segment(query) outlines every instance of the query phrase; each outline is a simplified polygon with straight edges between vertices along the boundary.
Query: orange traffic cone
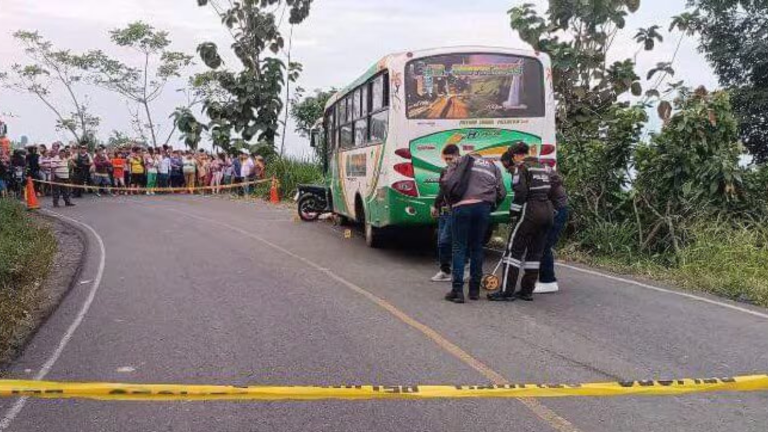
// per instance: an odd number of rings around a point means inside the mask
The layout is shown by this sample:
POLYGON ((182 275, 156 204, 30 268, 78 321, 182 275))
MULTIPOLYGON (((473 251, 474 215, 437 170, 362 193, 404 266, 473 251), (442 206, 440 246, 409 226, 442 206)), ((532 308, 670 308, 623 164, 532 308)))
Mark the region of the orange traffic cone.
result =
POLYGON ((270 192, 270 203, 274 204, 278 204, 280 202, 278 190, 279 184, 276 178, 274 177, 273 176, 270 192))
POLYGON ((37 197, 31 177, 27 177, 27 183, 25 193, 27 208, 29 210, 35 210, 40 208, 37 197))

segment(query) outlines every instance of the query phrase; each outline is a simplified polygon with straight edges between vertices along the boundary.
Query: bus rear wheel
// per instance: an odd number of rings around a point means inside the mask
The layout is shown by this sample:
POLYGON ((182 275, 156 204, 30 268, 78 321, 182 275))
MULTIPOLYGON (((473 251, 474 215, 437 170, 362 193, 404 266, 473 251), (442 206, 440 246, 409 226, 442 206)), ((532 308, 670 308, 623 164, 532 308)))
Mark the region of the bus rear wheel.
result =
POLYGON ((364 226, 366 243, 369 247, 374 248, 380 248, 384 246, 386 234, 384 229, 372 226, 369 222, 365 222, 364 226))

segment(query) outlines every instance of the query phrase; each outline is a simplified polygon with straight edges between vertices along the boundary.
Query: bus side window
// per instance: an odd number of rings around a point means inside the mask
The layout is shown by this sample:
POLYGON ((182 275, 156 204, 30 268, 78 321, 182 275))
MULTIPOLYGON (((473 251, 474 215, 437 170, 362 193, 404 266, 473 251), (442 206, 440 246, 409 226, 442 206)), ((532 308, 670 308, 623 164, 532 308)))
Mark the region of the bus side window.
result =
POLYGON ((371 99, 372 103, 370 121, 370 142, 382 142, 386 140, 388 125, 388 100, 389 94, 388 87, 388 74, 382 74, 375 78, 371 84, 371 99))
POLYGON ((372 83, 372 111, 376 111, 384 107, 384 75, 380 75, 374 79, 372 83))

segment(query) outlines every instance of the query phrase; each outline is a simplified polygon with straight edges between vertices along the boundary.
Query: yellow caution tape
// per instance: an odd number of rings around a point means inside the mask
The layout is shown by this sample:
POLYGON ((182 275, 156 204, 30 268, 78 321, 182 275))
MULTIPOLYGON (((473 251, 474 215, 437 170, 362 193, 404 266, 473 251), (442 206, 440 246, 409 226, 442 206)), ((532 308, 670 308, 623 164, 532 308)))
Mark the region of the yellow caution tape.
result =
POLYGON ((171 401, 178 400, 311 400, 334 399, 344 400, 387 399, 478 398, 515 398, 598 397, 640 395, 669 396, 700 392, 768 391, 768 374, 720 378, 661 380, 570 384, 455 385, 400 385, 394 386, 370 385, 314 386, 243 386, 102 383, 84 383, 14 380, 0 380, 0 397, 11 397, 24 396, 49 399, 72 398, 103 400, 171 401))
POLYGON ((137 192, 141 193, 148 192, 182 192, 208 190, 220 189, 224 190, 254 185, 261 184, 271 181, 271 179, 265 179, 226 185, 214 186, 203 186, 191 188, 187 187, 166 187, 142 188, 120 187, 111 187, 113 186, 103 187, 98 186, 56 182, 34 179, 33 182, 43 184, 61 186, 71 188, 97 191, 102 190, 124 192, 137 192))

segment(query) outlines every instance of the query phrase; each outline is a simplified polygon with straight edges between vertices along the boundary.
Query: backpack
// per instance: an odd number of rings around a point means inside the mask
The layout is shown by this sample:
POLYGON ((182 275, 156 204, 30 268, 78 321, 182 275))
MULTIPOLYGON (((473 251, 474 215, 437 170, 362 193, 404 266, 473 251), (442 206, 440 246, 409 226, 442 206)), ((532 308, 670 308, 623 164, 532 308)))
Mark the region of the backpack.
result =
POLYGON ((471 174, 472 167, 474 163, 474 158, 468 155, 460 160, 458 164, 450 175, 447 175, 444 181, 445 200, 451 205, 460 202, 467 190, 471 174))

